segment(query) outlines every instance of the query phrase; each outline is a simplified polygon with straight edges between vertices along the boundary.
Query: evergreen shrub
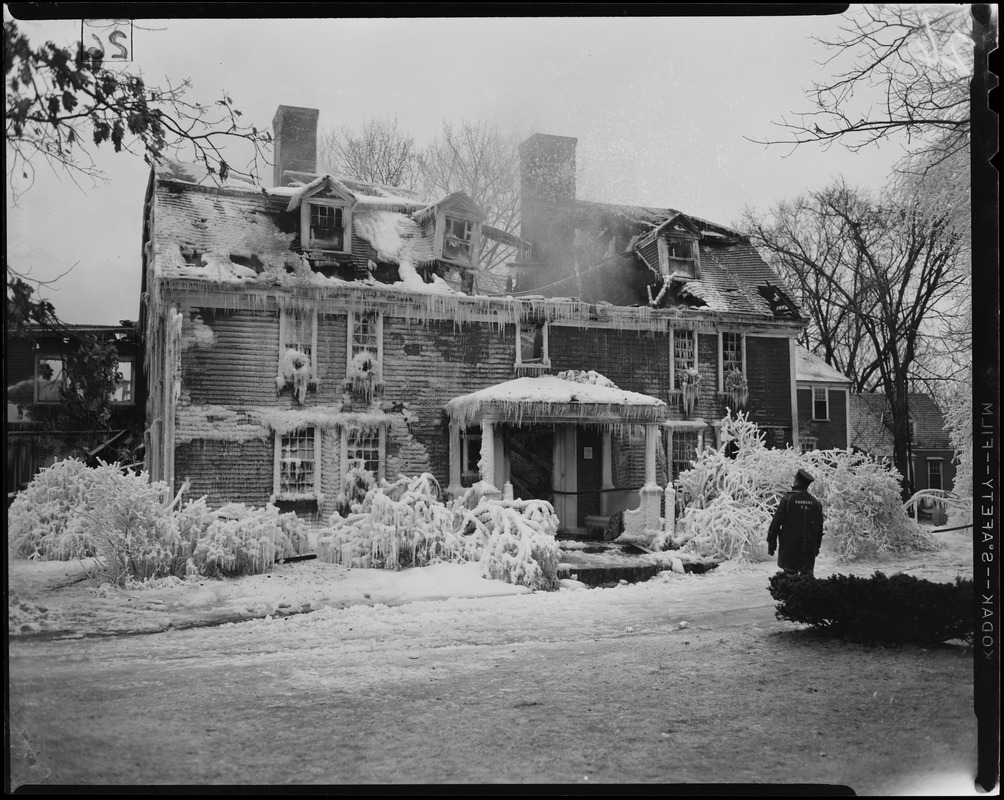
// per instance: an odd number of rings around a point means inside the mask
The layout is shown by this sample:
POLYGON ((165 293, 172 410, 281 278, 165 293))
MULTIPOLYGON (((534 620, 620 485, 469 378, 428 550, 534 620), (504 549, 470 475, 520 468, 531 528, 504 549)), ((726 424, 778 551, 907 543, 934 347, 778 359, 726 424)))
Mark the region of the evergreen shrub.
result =
POLYGON ((936 583, 903 574, 888 576, 879 571, 869 578, 841 575, 821 579, 799 574, 791 575, 779 572, 770 579, 769 592, 778 603, 776 615, 778 619, 807 624, 830 635, 865 643, 908 643, 933 644, 956 638, 971 643, 973 636, 973 583, 971 579, 956 578, 954 583, 936 583))

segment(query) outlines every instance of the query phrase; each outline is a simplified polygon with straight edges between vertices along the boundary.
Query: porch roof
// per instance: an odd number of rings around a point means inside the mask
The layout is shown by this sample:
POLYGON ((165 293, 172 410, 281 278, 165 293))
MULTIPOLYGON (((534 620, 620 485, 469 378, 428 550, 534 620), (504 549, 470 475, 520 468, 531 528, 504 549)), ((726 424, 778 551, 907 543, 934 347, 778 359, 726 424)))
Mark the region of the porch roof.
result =
POLYGON ((667 417, 667 404, 658 398, 609 386, 578 382, 551 375, 521 377, 452 399, 445 406, 452 424, 463 426, 483 420, 504 422, 520 426, 541 423, 574 423, 607 426, 662 423, 667 417))

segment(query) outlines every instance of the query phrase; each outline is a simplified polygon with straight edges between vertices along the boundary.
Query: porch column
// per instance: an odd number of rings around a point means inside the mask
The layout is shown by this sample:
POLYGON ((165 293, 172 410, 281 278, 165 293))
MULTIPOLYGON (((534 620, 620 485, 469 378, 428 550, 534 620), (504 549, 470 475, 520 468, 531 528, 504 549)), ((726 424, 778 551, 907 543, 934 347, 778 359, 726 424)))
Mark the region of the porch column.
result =
POLYGON ((482 432, 481 451, 479 466, 482 481, 494 487, 495 485, 495 455, 494 424, 488 420, 482 420, 481 425, 482 432))
POLYGON ((600 512, 604 517, 609 514, 610 489, 614 489, 612 479, 612 432, 608 429, 602 431, 601 476, 600 512))
POLYGON ((462 493, 463 489, 461 482, 462 458, 460 430, 458 425, 449 424, 449 485, 446 491, 451 498, 456 498, 462 493))
POLYGON ((646 424, 646 431, 645 470, 645 485, 656 484, 656 452, 658 437, 658 426, 654 424, 646 424))

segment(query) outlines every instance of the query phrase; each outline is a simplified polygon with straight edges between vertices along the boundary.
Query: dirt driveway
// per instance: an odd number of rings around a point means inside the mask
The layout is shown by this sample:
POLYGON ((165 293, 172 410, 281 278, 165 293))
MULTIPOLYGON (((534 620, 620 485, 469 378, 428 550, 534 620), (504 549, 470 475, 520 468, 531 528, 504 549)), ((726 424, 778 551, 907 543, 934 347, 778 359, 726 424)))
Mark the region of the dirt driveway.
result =
POLYGON ((672 581, 581 592, 574 607, 557 593, 341 609, 211 628, 77 640, 11 640, 9 663, 14 783, 238 785, 380 783, 817 783, 845 785, 863 794, 911 794, 939 787, 949 776, 971 788, 976 746, 971 653, 961 647, 883 649, 827 641, 774 618, 773 605, 758 575, 747 582, 710 580, 674 594, 672 581))

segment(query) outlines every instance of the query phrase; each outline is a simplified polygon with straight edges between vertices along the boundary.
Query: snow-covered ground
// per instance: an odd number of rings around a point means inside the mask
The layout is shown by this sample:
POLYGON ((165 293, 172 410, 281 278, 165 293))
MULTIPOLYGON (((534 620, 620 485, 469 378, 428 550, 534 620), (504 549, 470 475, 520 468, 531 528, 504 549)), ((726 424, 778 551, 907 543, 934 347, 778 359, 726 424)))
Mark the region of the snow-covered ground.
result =
MULTIPOLYGON (((478 564, 442 564, 402 570, 352 569, 314 559, 278 565, 265 574, 225 580, 164 578, 140 587, 123 590, 97 587, 82 577, 85 564, 78 562, 33 562, 8 558, 10 635, 54 634, 64 636, 137 632, 259 619, 264 623, 309 612, 308 626, 348 617, 347 609, 366 608, 421 603, 431 617, 445 610, 484 608, 483 598, 528 595, 525 603, 507 604, 507 608, 597 609, 610 600, 609 589, 589 589, 576 580, 562 580, 559 592, 543 593, 480 577, 478 564)), ((641 608, 658 596, 680 607, 743 604, 745 597, 760 604, 771 603, 766 591, 768 577, 777 570, 772 560, 758 563, 728 562, 703 575, 679 574, 666 570, 647 582, 616 587, 619 603, 636 599, 641 608)), ((937 581, 952 581, 956 575, 972 576, 971 538, 964 531, 940 534, 943 550, 890 560, 840 564, 825 546, 817 562, 816 577, 837 573, 867 575, 875 571, 902 572, 937 581)), ((624 556, 620 551, 586 555, 572 542, 564 557, 595 566, 649 565, 659 558, 654 556, 624 556)), ((485 615, 485 626, 496 624, 493 614, 485 615)))

